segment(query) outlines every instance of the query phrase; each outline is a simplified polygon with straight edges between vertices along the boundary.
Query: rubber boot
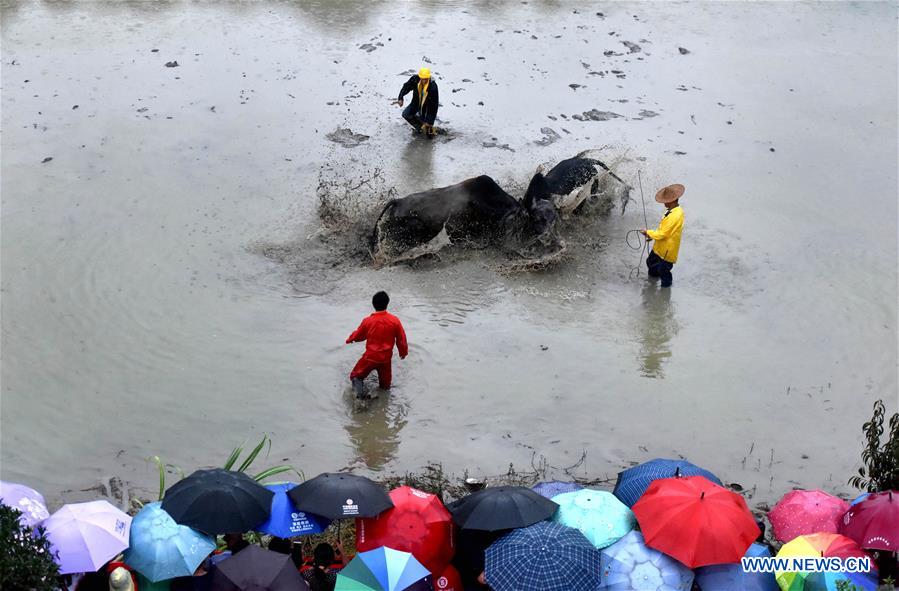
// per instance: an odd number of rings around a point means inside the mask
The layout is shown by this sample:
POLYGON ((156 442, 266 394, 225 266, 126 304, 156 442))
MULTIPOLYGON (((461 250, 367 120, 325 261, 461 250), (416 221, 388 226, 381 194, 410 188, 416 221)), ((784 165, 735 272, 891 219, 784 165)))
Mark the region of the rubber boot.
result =
POLYGON ((366 399, 365 389, 363 380, 359 378, 354 378, 351 380, 353 389, 357 398, 360 399, 366 399))

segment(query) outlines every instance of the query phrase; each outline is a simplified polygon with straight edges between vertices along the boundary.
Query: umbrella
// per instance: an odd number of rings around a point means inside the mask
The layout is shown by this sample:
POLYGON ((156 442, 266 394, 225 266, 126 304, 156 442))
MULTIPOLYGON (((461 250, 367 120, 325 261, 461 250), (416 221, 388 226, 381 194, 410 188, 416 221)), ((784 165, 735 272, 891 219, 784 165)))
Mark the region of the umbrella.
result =
POLYGON ((430 572, 409 553, 396 550, 386 547, 382 547, 377 549, 359 553, 340 572, 337 577, 335 591, 402 591, 429 576, 430 572))
POLYGON ((662 478, 668 478, 680 476, 702 476, 715 483, 721 485, 721 481, 712 473, 685 460, 675 460, 658 458, 627 469, 619 473, 613 493, 630 508, 635 504, 654 480, 662 478))
POLYGON ((287 494, 299 510, 333 519, 352 517, 373 517, 393 506, 389 496, 381 486, 368 478, 351 474, 335 473, 324 473, 289 490, 287 494))
POLYGON ((43 525, 52 544, 60 569, 60 574, 94 572, 128 547, 129 534, 132 518, 104 500, 65 505, 44 521, 43 525))
POLYGON ((239 533, 253 530, 270 516, 273 493, 242 472, 232 471, 217 468, 197 471, 167 489, 161 507, 179 524, 186 525, 210 534, 239 533))
POLYGON ((849 504, 843 500, 819 490, 795 490, 786 494, 768 513, 768 518, 772 525, 775 538, 780 541, 787 542, 801 535, 816 533, 836 533, 839 528, 839 522, 849 508, 849 504))
POLYGON ((376 517, 359 519, 356 523, 356 548, 361 551, 371 550, 383 546, 406 552, 411 552, 431 573, 439 573, 448 565, 454 554, 454 526, 450 514, 436 495, 426 493, 406 486, 392 490, 389 496, 394 506, 376 517))
POLYGON ((634 528, 637 524, 632 511, 610 492, 587 489, 583 489, 578 491, 560 494, 552 499, 560 506, 552 520, 563 525, 579 529, 598 550, 611 545, 634 528))
POLYGON ((132 521, 130 533, 130 546, 125 555, 125 562, 153 582, 184 576, 192 576, 200 563, 216 548, 214 539, 186 526, 177 524, 171 516, 162 509, 159 501, 144 506, 132 521))
POLYGON ((859 503, 870 495, 872 493, 863 493, 859 495, 856 498, 850 502, 850 507, 855 505, 859 503))
MULTIPOLYGON (((779 587, 772 572, 761 572, 753 573, 745 572, 740 564, 722 564, 702 567, 695 570, 695 579, 702 591, 779 591, 779 587)), ((761 544, 753 543, 744 556, 749 557, 770 557, 771 553, 768 547, 761 544)))
POLYGON ((482 489, 454 502, 448 507, 455 521, 461 528, 492 531, 525 527, 552 517, 559 505, 525 487, 501 486, 482 489))
POLYGON ((580 531, 552 522, 539 522, 530 526, 510 532, 492 544, 486 551, 485 575, 488 585, 496 591, 595 591, 600 583, 600 554, 580 531))
POLYGON ((212 575, 211 587, 217 591, 308 591, 309 587, 297 569, 289 555, 279 553, 267 550, 255 545, 251 545, 216 565, 212 575))
POLYGON ((256 529, 261 532, 284 538, 321 533, 329 526, 331 520, 312 514, 297 510, 287 493, 298 484, 294 483, 265 484, 265 487, 274 493, 272 500, 270 515, 268 519, 256 529))
POLYGON ((638 521, 647 545, 668 554, 691 568, 715 564, 739 562, 749 547, 760 534, 760 530, 747 506, 743 497, 716 484, 701 476, 659 479, 653 482, 632 509, 638 521))
POLYGON ((433 587, 434 591, 464 591, 463 584, 459 573, 453 565, 449 565, 442 571, 433 574, 433 587))
POLYGON ((552 480, 554 481, 542 482, 538 483, 532 487, 532 490, 545 497, 551 499, 555 496, 561 494, 576 491, 582 489, 583 487, 577 483, 552 480))
POLYGON ((691 589, 694 577, 693 572, 681 563, 666 555, 645 545, 642 534, 633 530, 617 542, 601 551, 601 573, 603 589, 610 591, 687 591, 691 589))
POLYGON ((863 548, 882 550, 896 552, 899 547, 899 491, 887 491, 871 494, 857 504, 850 507, 840 523, 840 533, 850 538, 856 542, 863 548))
MULTIPOLYGON (((844 558, 869 556, 855 542, 845 536, 829 533, 818 533, 807 535, 802 535, 783 545, 777 555, 778 558, 808 557, 813 558, 824 558, 833 557, 844 558)), ((800 571, 776 571, 775 575, 780 588, 784 591, 836 591, 838 581, 845 581, 865 591, 877 589, 877 577, 871 573, 812 573, 800 571)))
POLYGON ((19 520, 21 524, 33 528, 41 524, 49 515, 45 500, 39 492, 24 485, 0 480, 0 501, 5 505, 18 509, 21 513, 19 520))

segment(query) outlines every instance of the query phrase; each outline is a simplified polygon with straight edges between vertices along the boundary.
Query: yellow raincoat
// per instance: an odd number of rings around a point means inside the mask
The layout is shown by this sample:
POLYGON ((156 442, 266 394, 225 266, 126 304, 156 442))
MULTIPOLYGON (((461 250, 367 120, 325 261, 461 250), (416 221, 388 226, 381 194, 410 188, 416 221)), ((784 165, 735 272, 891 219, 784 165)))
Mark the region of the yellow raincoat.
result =
POLYGON ((667 211, 660 222, 658 229, 654 230, 648 230, 647 234, 654 242, 652 251, 667 262, 674 263, 677 261, 684 221, 684 216, 682 208, 679 205, 667 211))

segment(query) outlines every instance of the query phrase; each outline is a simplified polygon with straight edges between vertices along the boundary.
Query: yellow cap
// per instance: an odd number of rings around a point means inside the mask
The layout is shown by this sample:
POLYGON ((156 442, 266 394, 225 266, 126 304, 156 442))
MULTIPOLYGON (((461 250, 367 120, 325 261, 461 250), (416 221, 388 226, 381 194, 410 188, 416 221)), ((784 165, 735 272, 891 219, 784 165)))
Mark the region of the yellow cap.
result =
POLYGON ((431 75, 430 69, 426 67, 423 67, 419 70, 418 74, 419 78, 426 79, 430 79, 431 75))

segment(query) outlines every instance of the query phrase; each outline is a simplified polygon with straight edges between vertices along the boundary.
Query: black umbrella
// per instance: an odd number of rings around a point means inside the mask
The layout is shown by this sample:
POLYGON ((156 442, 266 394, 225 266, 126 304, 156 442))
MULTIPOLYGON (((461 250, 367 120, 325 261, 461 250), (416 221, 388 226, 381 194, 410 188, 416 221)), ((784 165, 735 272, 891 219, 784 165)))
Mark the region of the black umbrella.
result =
POLYGON ((269 518, 274 493, 258 483, 244 473, 219 469, 197 470, 165 491, 162 507, 179 524, 186 525, 210 534, 239 533, 253 530, 269 518))
POLYGON ((336 473, 324 473, 289 490, 287 494, 298 510, 334 519, 362 517, 374 517, 386 510, 393 507, 393 503, 384 488, 370 479, 352 474, 336 473))
POLYGON ((218 591, 308 591, 309 587, 297 569, 289 555, 268 550, 252 545, 217 564, 212 575, 212 588, 218 591))
POLYGON ((525 527, 550 518, 558 508, 557 504, 527 488, 515 486, 502 486, 498 487, 489 487, 471 494, 450 504, 448 508, 457 524, 464 529, 492 531, 525 527))

